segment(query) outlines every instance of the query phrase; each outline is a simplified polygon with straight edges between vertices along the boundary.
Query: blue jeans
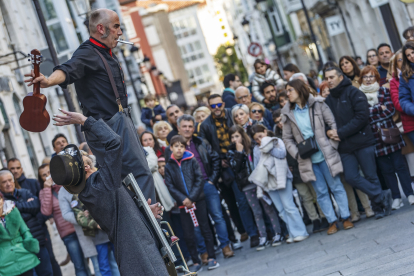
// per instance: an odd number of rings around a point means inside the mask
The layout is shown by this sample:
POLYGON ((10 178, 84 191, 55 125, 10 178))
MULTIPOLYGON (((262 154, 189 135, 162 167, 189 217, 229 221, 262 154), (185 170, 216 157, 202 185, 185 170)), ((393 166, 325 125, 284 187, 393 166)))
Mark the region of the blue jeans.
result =
POLYGON ((401 198, 400 189, 399 191, 398 181, 395 177, 395 173, 397 173, 402 188, 406 197, 413 194, 413 190, 411 184, 411 178, 409 170, 405 158, 401 153, 401 150, 399 150, 384 156, 377 157, 377 163, 388 187, 392 191, 392 199, 401 198))
MULTIPOLYGON (((232 185, 232 189, 234 193, 238 206, 241 219, 247 233, 250 237, 259 235, 258 234, 258 230, 253 217, 253 214, 248 203, 246 196, 244 192, 240 191, 235 181, 233 181, 232 185)), ((233 172, 230 168, 226 168, 226 169, 230 175, 234 177, 234 173, 233 172)))
POLYGON ((90 258, 92 262, 95 274, 95 276, 102 276, 102 274, 100 272, 98 257, 97 255, 91 257, 90 258))
POLYGON ((63 238, 62 239, 65 245, 73 263, 75 268, 75 272, 76 276, 88 276, 87 270, 85 266, 84 257, 83 253, 78 240, 76 233, 73 233, 63 238))
POLYGON ((333 177, 330 172, 329 168, 325 160, 321 162, 312 164, 313 171, 316 177, 316 181, 312 182, 312 184, 317 195, 317 200, 319 204, 321 209, 325 215, 329 223, 334 223, 337 219, 335 212, 333 208, 329 193, 328 186, 333 194, 338 205, 342 219, 347 219, 350 215, 347 195, 342 183, 340 179, 340 175, 333 177))
POLYGON ((368 196, 371 201, 372 208, 376 212, 382 212, 381 201, 383 198, 382 188, 378 178, 375 157, 375 146, 368 147, 356 150, 351 153, 341 153, 340 155, 343 166, 345 179, 348 184, 355 188, 360 190, 368 196), (360 167, 364 175, 364 177, 361 176, 360 171, 360 167))
POLYGON ((276 207, 279 213, 279 217, 285 222, 289 233, 289 236, 294 238, 298 236, 306 236, 310 235, 307 232, 306 227, 298 210, 295 204, 293 199, 292 188, 292 179, 287 179, 286 185, 285 189, 276 190, 272 191, 268 191, 268 193, 276 207))
POLYGON ((110 243, 109 242, 101 244, 97 245, 96 244, 96 248, 98 255, 99 268, 102 275, 103 276, 112 276, 111 270, 109 262, 109 255, 110 251, 109 246, 110 243))
POLYGON ((40 246, 40 250, 38 254, 35 255, 40 259, 40 263, 34 269, 37 275, 53 276, 53 271, 51 262, 49 254, 46 246, 40 246))
POLYGON ((109 262, 111 269, 112 276, 120 276, 120 274, 118 266, 116 261, 114 251, 114 246, 111 242, 111 250, 108 257, 109 258, 109 262))
POLYGON ((214 225, 220 244, 220 248, 226 247, 230 242, 228 238, 226 223, 223 216, 220 197, 218 191, 214 185, 207 182, 204 185, 204 191, 208 212, 211 217, 215 223, 214 225))

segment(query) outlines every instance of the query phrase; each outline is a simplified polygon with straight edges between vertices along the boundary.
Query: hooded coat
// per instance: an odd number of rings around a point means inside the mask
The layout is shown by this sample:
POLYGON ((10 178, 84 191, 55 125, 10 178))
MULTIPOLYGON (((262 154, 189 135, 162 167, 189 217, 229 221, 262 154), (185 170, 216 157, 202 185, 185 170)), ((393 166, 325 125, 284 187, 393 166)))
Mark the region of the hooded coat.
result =
MULTIPOLYGON (((325 125, 328 125, 332 129, 336 129, 335 119, 329 107, 324 103, 324 99, 320 97, 315 98, 311 95, 309 95, 308 103, 309 109, 309 115, 311 123, 313 125, 312 109, 314 109, 315 121, 314 119, 315 125, 313 126, 315 138, 319 148, 322 152, 331 174, 333 177, 343 172, 343 168, 338 150, 338 142, 328 138, 326 135, 325 125)), ((294 111, 290 109, 291 104, 289 101, 282 110, 283 120, 283 140, 290 155, 298 160, 300 174, 303 181, 306 182, 316 181, 316 177, 313 170, 311 158, 303 159, 300 157, 297 144, 305 140, 298 126, 294 115, 294 111)), ((351 82, 347 79, 349 83, 351 82)))
POLYGON ((31 234, 29 229, 20 214, 19 210, 15 207, 13 201, 4 201, 4 207, 3 214, 0 215, 5 218, 5 227, 0 223, 0 275, 6 275, 8 276, 19 275, 36 267, 40 262, 36 255, 39 251, 39 243, 31 234))
POLYGON ((338 150, 339 153, 351 153, 357 150, 371 146, 375 144, 375 139, 373 135, 369 121, 370 115, 367 98, 363 92, 353 86, 351 82, 348 78, 344 77, 337 87, 330 89, 330 95, 325 100, 325 102, 329 107, 333 115, 336 122, 337 133, 340 139, 338 150))
POLYGON ((273 85, 284 84, 284 80, 280 77, 278 73, 270 68, 268 68, 265 73, 264 75, 263 75, 256 73, 255 74, 252 85, 252 92, 257 101, 261 102, 265 99, 260 90, 260 86, 266 81, 273 84, 273 85))

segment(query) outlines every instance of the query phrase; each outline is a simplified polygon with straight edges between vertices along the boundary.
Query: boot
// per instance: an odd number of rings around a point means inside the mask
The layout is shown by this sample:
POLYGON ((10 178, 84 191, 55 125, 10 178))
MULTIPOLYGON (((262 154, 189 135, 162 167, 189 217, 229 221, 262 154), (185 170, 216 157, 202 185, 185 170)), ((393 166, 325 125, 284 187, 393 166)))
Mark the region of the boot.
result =
POLYGON ((259 237, 260 236, 256 235, 250 238, 250 248, 253 248, 259 245, 260 241, 259 237))
POLYGON ((206 252, 202 254, 201 254, 200 258, 201 256, 202 265, 207 265, 208 263, 208 253, 206 252))
POLYGON ((234 250, 233 252, 228 244, 227 246, 222 249, 223 254, 224 258, 229 258, 234 256, 234 250))
POLYGON ((242 233, 244 234, 241 234, 240 238, 240 242, 243 242, 249 239, 249 237, 247 233, 242 233))
POLYGON ((313 225, 313 233, 317 233, 322 231, 321 228, 321 223, 319 219, 314 220, 312 221, 313 225))
POLYGON ((338 232, 338 230, 337 226, 336 221, 332 223, 331 223, 327 232, 328 235, 334 234, 334 233, 338 232))

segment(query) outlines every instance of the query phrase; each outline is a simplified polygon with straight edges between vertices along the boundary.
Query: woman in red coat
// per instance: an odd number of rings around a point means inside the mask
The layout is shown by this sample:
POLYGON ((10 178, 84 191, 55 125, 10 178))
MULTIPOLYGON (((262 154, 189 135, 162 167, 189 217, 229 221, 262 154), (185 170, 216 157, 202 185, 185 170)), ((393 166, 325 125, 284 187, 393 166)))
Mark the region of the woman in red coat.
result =
POLYGON ((390 71, 392 78, 390 81, 390 93, 392 101, 396 110, 400 112, 404 133, 406 134, 414 131, 414 116, 410 116, 403 112, 399 100, 399 79, 401 71, 403 58, 401 50, 398 50, 393 57, 390 66, 390 71))

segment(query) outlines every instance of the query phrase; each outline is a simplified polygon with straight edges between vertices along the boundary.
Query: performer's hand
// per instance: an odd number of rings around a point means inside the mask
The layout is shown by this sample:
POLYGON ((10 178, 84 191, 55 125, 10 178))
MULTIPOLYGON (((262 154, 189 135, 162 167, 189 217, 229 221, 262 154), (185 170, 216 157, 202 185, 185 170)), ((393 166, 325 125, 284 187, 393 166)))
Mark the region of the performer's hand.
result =
POLYGON ((147 199, 149 200, 147 202, 153 214, 156 219, 162 219, 162 215, 163 215, 164 208, 161 204, 157 202, 156 204, 151 205, 151 199, 147 199))
POLYGON ((31 73, 23 75, 26 77, 31 77, 27 79, 23 82, 27 82, 29 83, 28 86, 30 86, 36 83, 40 82, 40 86, 41 88, 45 88, 49 87, 49 80, 44 75, 39 72, 39 77, 35 78, 34 79, 35 73, 34 75, 34 70, 31 70, 31 73))
POLYGON ((87 118, 82 114, 75 112, 71 112, 60 109, 59 110, 65 115, 57 115, 56 113, 52 119, 57 123, 53 124, 57 126, 62 126, 75 124, 79 124, 83 125, 87 118))

